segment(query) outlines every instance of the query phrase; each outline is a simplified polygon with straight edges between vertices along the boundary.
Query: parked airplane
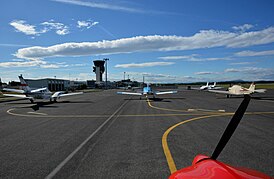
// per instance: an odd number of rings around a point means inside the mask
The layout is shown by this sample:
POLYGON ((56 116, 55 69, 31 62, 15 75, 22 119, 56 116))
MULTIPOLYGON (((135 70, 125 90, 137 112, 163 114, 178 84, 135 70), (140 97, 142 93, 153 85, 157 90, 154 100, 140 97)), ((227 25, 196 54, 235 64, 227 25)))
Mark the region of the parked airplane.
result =
POLYGON ((223 87, 217 86, 216 87, 216 83, 215 81, 213 85, 208 84, 210 83, 208 81, 207 84, 202 86, 198 88, 192 88, 190 89, 199 90, 203 90, 216 89, 220 89, 223 87))
POLYGON ((215 81, 213 85, 209 85, 209 82, 207 82, 207 84, 200 87, 200 90, 204 90, 213 89, 219 89, 223 88, 221 87, 216 86, 216 82, 215 81))
POLYGON ((237 85, 233 85, 233 86, 228 88, 228 91, 214 90, 209 90, 209 92, 221 93, 222 94, 227 94, 227 98, 228 98, 232 95, 241 95, 257 93, 265 93, 266 89, 259 89, 255 90, 255 84, 253 83, 252 82, 249 88, 245 88, 241 86, 237 85))
POLYGON ((206 179, 204 178, 219 179, 224 178, 229 179, 260 178, 273 178, 258 171, 242 167, 235 167, 219 161, 217 159, 219 155, 225 147, 231 137, 236 129, 246 110, 250 100, 250 95, 244 95, 244 99, 230 121, 223 134, 213 153, 211 157, 203 155, 197 155, 194 159, 191 166, 181 169, 173 173, 168 179, 206 179))
POLYGON ((21 74, 19 77, 19 79, 21 83, 21 90, 17 89, 3 88, 3 91, 7 91, 12 92, 19 93, 21 94, 2 94, 5 96, 21 98, 28 99, 33 103, 34 101, 34 99, 45 99, 56 102, 57 100, 58 99, 65 96, 69 96, 74 95, 83 94, 83 92, 73 93, 66 93, 62 91, 54 92, 49 91, 47 87, 43 88, 36 89, 32 90, 25 81, 21 74))
POLYGON ((173 94, 178 92, 176 91, 165 91, 159 92, 161 91, 156 91, 152 90, 150 86, 149 85, 148 83, 147 86, 143 88, 144 89, 140 92, 117 92, 117 94, 128 95, 135 95, 140 96, 145 95, 145 96, 149 95, 153 95, 154 98, 155 96, 156 95, 169 94, 173 94))

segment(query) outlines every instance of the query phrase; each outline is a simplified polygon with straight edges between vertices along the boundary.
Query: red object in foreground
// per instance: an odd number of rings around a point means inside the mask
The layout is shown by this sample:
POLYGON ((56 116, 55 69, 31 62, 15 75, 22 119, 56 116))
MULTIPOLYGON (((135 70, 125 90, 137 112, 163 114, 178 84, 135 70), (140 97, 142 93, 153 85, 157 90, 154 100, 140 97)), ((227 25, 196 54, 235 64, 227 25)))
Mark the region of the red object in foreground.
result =
POLYGON ((224 163, 214 160, 207 156, 203 155, 197 155, 194 159, 191 166, 181 169, 172 174, 169 178, 170 179, 224 179, 262 179, 260 178, 266 179, 270 179, 271 177, 267 175, 257 171, 245 168, 235 167, 233 167, 224 163))

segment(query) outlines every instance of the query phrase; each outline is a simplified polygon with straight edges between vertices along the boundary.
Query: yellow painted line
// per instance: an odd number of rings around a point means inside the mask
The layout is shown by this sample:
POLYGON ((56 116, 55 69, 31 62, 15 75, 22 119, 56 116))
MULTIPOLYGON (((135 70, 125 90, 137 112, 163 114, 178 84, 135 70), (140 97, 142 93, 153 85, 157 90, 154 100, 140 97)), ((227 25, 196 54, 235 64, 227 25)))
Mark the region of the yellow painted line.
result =
POLYGON ((167 130, 165 132, 162 137, 162 145, 167 162, 171 173, 173 173, 177 171, 177 169, 175 163, 168 146, 167 139, 168 136, 171 131, 175 128, 183 124, 196 120, 212 117, 222 116, 231 115, 230 113, 225 113, 227 114, 219 114, 203 116, 189 119, 178 123, 172 126, 167 130))
POLYGON ((152 105, 151 104, 149 99, 147 97, 147 102, 150 107, 156 109, 168 111, 181 112, 186 112, 186 110, 182 110, 170 109, 164 108, 156 107, 152 105))
MULTIPOLYGON (((171 174, 177 171, 177 169, 175 163, 168 146, 167 139, 168 136, 171 131, 175 128, 183 124, 197 120, 214 117, 225 116, 233 115, 235 113, 222 113, 224 114, 219 114, 203 116, 189 119, 178 123, 172 126, 166 130, 162 137, 162 145, 166 158, 171 174)), ((253 115, 268 114, 273 115, 274 113, 274 112, 246 112, 245 115, 253 115)))
POLYGON ((167 111, 180 112, 192 112, 196 111, 197 113, 197 111, 207 113, 211 113, 215 112, 216 113, 220 112, 224 112, 226 111, 221 109, 217 110, 201 109, 192 109, 182 110, 172 109, 164 108, 153 106, 148 98, 147 97, 147 102, 150 107, 155 109, 167 111))

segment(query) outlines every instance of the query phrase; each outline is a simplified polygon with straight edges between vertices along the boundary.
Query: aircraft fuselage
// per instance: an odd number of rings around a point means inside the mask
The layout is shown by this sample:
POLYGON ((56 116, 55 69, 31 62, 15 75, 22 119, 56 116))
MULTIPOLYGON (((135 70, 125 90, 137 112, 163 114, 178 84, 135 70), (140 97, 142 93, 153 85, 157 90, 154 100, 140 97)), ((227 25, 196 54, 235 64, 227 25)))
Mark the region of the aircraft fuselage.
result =
POLYGON ((50 99, 52 95, 52 93, 50 92, 37 92, 33 93, 26 93, 27 98, 28 97, 32 97, 34 99, 50 99))

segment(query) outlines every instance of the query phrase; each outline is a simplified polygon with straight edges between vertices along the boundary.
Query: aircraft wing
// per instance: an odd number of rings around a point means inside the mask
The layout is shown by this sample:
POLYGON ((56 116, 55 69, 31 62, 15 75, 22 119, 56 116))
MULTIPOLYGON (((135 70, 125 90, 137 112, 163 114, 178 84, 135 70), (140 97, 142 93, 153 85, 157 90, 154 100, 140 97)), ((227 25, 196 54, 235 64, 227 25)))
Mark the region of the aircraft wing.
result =
POLYGON ((217 93, 226 94, 232 94, 228 91, 216 90, 209 90, 207 91, 217 93))
POLYGON ((143 93, 139 93, 127 92, 117 92, 117 94, 128 95, 136 95, 141 96, 142 94, 143 93))
POLYGON ((221 89, 224 87, 217 86, 216 88, 216 86, 212 89, 216 90, 221 89))
POLYGON ((266 91, 266 89, 258 89, 253 91, 256 93, 265 93, 266 91))
POLYGON ((7 88, 3 88, 4 91, 14 92, 18 93, 22 93, 22 94, 26 91, 22 90, 14 89, 7 88))
POLYGON ((3 94, 3 96, 13 97, 22 98, 28 99, 32 99, 32 97, 27 97, 26 95, 22 95, 10 94, 3 94))
POLYGON ((76 93, 72 93, 60 94, 59 97, 69 96, 76 95, 83 94, 83 92, 80 92, 76 93))
POLYGON ((162 92, 155 92, 156 95, 171 94, 174 94, 178 92, 176 91, 164 91, 162 92))
POLYGON ((40 89, 31 90, 31 93, 40 92, 40 91, 47 90, 47 88, 38 88, 40 89))
POLYGON ((83 94, 83 92, 73 93, 65 93, 61 91, 57 92, 56 92, 50 97, 53 98, 57 98, 66 96, 70 96, 74 95, 83 94))

